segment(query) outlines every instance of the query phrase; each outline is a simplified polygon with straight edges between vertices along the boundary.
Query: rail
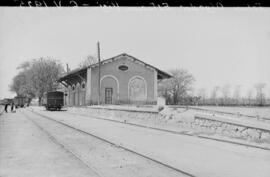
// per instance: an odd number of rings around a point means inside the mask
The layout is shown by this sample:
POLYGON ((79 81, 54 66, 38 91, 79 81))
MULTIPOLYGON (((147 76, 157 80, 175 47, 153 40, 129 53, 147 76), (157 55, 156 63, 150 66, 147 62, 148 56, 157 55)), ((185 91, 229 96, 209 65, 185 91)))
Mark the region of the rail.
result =
MULTIPOLYGON (((238 142, 234 141, 221 139, 217 138, 200 135, 194 135, 194 134, 183 131, 177 131, 165 129, 149 126, 133 123, 120 121, 112 119, 105 118, 103 117, 90 115, 92 116, 90 117, 87 115, 78 113, 74 113, 66 112, 66 113, 74 115, 78 115, 89 118, 98 119, 112 122, 122 124, 138 127, 160 131, 174 134, 179 135, 189 136, 205 139, 216 141, 226 143, 237 145, 244 146, 252 148, 256 148, 270 151, 270 148, 266 147, 258 146, 245 143, 238 142)), ((32 109, 31 111, 35 113, 39 114, 32 109)))
POLYGON ((111 141, 101 137, 85 131, 72 126, 61 121, 56 120, 48 116, 46 116, 32 110, 32 112, 41 117, 47 119, 64 126, 67 127, 68 127, 81 133, 91 136, 107 143, 124 150, 129 152, 146 159, 152 161, 156 163, 164 166, 170 169, 178 172, 184 175, 186 175, 190 177, 195 177, 194 175, 177 168, 170 165, 162 162, 153 158, 152 158, 140 153, 128 148, 121 145, 115 143, 111 141))
POLYGON ((74 157, 78 160, 85 166, 91 170, 95 174, 100 177, 102 177, 99 173, 90 166, 75 153, 65 146, 64 144, 57 140, 57 138, 56 138, 47 131, 35 121, 28 116, 28 115, 23 112, 21 113, 36 126, 43 132, 56 144, 57 144, 66 151, 68 152, 74 157))

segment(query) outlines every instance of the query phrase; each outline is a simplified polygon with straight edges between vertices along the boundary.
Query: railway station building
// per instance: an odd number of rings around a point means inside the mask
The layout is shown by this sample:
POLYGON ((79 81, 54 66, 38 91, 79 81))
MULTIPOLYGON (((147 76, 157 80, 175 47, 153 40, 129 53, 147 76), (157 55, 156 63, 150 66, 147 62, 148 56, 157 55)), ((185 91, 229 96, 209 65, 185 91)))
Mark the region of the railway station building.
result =
POLYGON ((65 87, 64 91, 65 95, 64 101, 66 106, 75 106, 92 105, 98 103, 99 87, 98 83, 100 78, 100 103, 103 104, 156 104, 158 95, 157 92, 157 86, 158 80, 169 78, 172 76, 136 58, 124 53, 100 62, 100 76, 99 78, 99 65, 98 63, 85 67, 76 69, 59 78, 58 82, 62 83, 65 87))

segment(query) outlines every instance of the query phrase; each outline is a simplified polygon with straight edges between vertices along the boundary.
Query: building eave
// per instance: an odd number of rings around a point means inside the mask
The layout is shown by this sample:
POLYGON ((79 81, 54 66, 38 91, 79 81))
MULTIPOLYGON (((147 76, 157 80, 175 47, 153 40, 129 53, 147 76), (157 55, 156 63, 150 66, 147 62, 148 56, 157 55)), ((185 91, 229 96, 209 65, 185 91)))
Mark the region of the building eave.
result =
POLYGON ((87 72, 87 67, 83 67, 85 68, 78 68, 73 70, 68 73, 67 73, 63 76, 58 79, 57 82, 61 82, 66 80, 67 79, 71 78, 72 77, 79 77, 78 74, 85 73, 87 72))
MULTIPOLYGON (((106 59, 101 61, 101 65, 112 62, 118 59, 120 59, 121 56, 127 56, 131 58, 135 61, 137 62, 135 63, 141 64, 147 67, 151 67, 149 68, 156 70, 158 74, 158 79, 167 79, 172 77, 171 75, 166 72, 163 71, 155 67, 140 60, 132 56, 125 53, 121 53, 123 54, 120 54, 116 56, 106 59)), ((98 65, 98 63, 94 64, 87 67, 97 67, 98 65)))
MULTIPOLYGON (((127 56, 134 60, 137 63, 143 65, 148 68, 151 69, 153 69, 157 71, 157 77, 158 80, 171 78, 172 76, 166 72, 163 71, 155 67, 140 60, 132 56, 125 53, 123 53, 118 55, 101 61, 100 64, 103 65, 107 63, 109 63, 121 58, 121 56, 127 56)), ((78 68, 71 71, 65 75, 59 78, 57 81, 60 82, 64 81, 72 77, 77 77, 78 73, 82 73, 87 71, 87 68, 93 68, 98 66, 98 63, 96 63, 89 66, 81 68, 78 68)))

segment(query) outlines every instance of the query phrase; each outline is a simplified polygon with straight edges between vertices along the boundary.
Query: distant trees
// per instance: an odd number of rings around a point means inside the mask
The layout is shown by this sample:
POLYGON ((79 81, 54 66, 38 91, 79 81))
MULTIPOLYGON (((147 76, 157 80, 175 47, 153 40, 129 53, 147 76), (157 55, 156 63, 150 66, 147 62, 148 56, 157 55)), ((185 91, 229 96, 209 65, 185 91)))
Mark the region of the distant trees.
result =
POLYGON ((206 94, 206 90, 204 88, 200 88, 202 89, 199 89, 198 94, 199 100, 198 101, 199 103, 197 104, 201 103, 203 106, 206 102, 206 96, 207 98, 206 94))
POLYGON ((220 88, 221 87, 215 86, 212 91, 211 96, 211 98, 214 104, 217 105, 218 105, 217 98, 217 92, 218 92, 220 88))
POLYGON ((265 91, 266 83, 259 83, 255 84, 253 88, 249 88, 243 90, 242 85, 238 84, 239 85, 232 86, 228 84, 221 86, 214 86, 210 91, 208 95, 205 88, 201 88, 196 91, 196 95, 193 88, 193 84, 195 79, 191 73, 184 69, 175 69, 168 71, 173 76, 172 78, 159 81, 158 86, 158 94, 166 98, 166 104, 179 105, 204 105, 227 106, 261 106, 270 105, 270 92, 267 99, 265 91))
POLYGON ((47 58, 42 57, 40 58, 31 60, 23 63, 16 68, 19 70, 19 73, 14 77, 11 85, 10 86, 10 90, 14 92, 18 95, 20 95, 32 97, 38 97, 40 102, 42 96, 44 92, 49 91, 55 90, 57 86, 56 81, 59 77, 64 71, 64 70, 60 62, 52 58, 47 57, 47 58))
POLYGON ((248 105, 251 106, 252 96, 252 89, 249 89, 247 93, 247 95, 248 105))
POLYGON ((233 101, 235 105, 238 105, 240 100, 240 94, 241 90, 239 89, 241 89, 241 85, 237 85, 234 90, 233 95, 233 101))
POLYGON ((35 95, 34 91, 31 85, 31 77, 28 77, 32 74, 31 73, 29 69, 29 65, 30 66, 28 62, 26 62, 24 63, 18 67, 16 68, 21 71, 13 78, 12 83, 10 86, 10 91, 14 92, 18 95, 28 96, 30 97, 34 97, 35 95))
POLYGON ((265 83, 258 83, 253 87, 255 87, 257 94, 256 99, 257 97, 257 103, 261 106, 264 104, 265 100, 265 96, 264 89, 266 85, 265 83))
POLYGON ((169 79, 164 80, 159 83, 159 91, 161 95, 165 97, 168 104, 180 104, 189 97, 188 92, 192 90, 192 85, 195 80, 195 79, 191 73, 184 69, 173 69, 169 71, 171 73, 173 77, 169 79))
POLYGON ((228 104, 228 100, 230 91, 230 85, 226 84, 228 85, 224 85, 221 89, 222 95, 223 96, 222 99, 222 103, 220 104, 224 105, 228 104))
POLYGON ((79 63, 79 67, 81 68, 89 66, 98 62, 98 61, 97 57, 95 57, 92 55, 87 55, 87 56, 83 61, 79 63))
POLYGON ((266 88, 266 84, 264 83, 259 83, 255 84, 253 89, 251 88, 247 89, 245 93, 241 93, 242 87, 241 85, 237 85, 233 87, 232 94, 230 94, 231 90, 231 88, 229 85, 225 85, 222 87, 217 86, 213 87, 213 88, 209 96, 206 96, 204 92, 205 92, 204 89, 199 89, 197 95, 200 99, 198 102, 199 105, 214 105, 219 106, 217 105, 224 106, 263 106, 270 105, 270 93, 268 99, 266 96, 264 89, 266 88))

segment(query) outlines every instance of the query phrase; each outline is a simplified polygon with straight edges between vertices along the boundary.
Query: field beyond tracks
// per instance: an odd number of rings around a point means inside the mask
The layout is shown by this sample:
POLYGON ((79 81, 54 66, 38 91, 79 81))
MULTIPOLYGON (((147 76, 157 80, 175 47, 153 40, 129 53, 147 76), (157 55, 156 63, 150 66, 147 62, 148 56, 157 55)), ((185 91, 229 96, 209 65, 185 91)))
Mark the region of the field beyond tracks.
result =
POLYGON ((265 118, 270 119, 270 107, 236 107, 218 106, 193 106, 190 108, 196 108, 208 110, 218 111, 223 112, 236 114, 240 114, 249 116, 265 118))

